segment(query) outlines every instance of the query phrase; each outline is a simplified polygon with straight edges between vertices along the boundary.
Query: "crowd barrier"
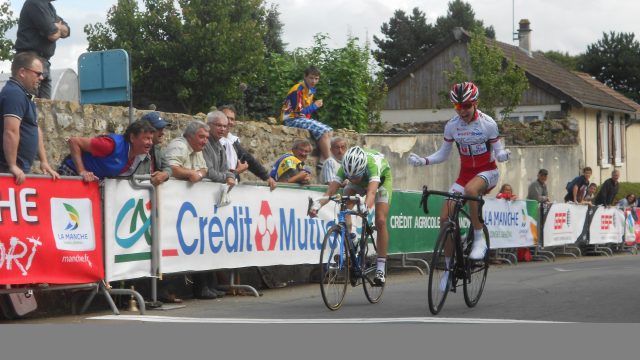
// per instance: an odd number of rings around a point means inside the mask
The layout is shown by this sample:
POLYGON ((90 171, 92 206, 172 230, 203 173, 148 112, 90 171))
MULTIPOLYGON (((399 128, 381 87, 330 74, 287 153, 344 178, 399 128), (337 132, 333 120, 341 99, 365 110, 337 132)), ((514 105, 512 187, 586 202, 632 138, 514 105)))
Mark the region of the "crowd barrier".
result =
MULTIPOLYGON (((44 290, 83 288, 93 290, 81 310, 85 310, 96 294, 104 294, 114 312, 119 313, 110 295, 127 294, 137 297, 141 313, 145 311, 143 298, 133 290, 111 288, 109 282, 145 278, 151 279, 151 301, 157 301, 157 280, 167 274, 220 269, 234 270, 254 266, 316 264, 326 230, 334 223, 338 209, 333 203, 322 208, 317 219, 307 217, 308 197, 319 197, 327 187, 279 187, 273 192, 262 184, 239 184, 230 192, 231 202, 227 205, 219 203, 224 185, 207 181, 195 183, 171 179, 157 188, 150 184, 146 175, 129 178, 104 179, 101 189, 97 183, 84 183, 78 178, 65 178, 55 182, 46 177, 30 176, 24 184, 16 186, 12 176, 0 176, 0 285, 12 285, 12 289, 1 289, 0 293, 16 293, 27 289, 44 290)), ((579 242, 593 246, 596 252, 604 244, 635 243, 640 241, 637 209, 620 209, 567 204, 553 204, 549 207, 540 207, 536 201, 487 199, 482 213, 490 233, 492 250, 532 247, 543 251, 547 247, 574 245, 579 242)), ((402 266, 406 261, 420 261, 428 271, 427 261, 407 255, 432 252, 439 229, 439 213, 443 200, 438 197, 429 197, 430 214, 424 214, 419 204, 422 193, 412 191, 394 191, 388 222, 390 238, 389 255, 402 255, 402 266)), ((233 283, 235 276, 230 276, 230 287, 244 288, 258 294, 251 286, 233 283)))
POLYGON ((54 182, 50 177, 40 176, 29 176, 23 185, 16 185, 13 176, 2 174, 0 178, 0 285, 12 285, 11 288, 0 289, 0 294, 7 294, 25 292, 76 289, 90 289, 91 293, 79 312, 85 312, 95 294, 103 293, 114 313, 119 313, 110 294, 129 294, 137 297, 142 304, 140 311, 144 314, 144 303, 139 295, 117 289, 111 289, 104 281, 103 245, 102 230, 102 213, 98 183, 83 183, 80 178, 66 177, 54 182))

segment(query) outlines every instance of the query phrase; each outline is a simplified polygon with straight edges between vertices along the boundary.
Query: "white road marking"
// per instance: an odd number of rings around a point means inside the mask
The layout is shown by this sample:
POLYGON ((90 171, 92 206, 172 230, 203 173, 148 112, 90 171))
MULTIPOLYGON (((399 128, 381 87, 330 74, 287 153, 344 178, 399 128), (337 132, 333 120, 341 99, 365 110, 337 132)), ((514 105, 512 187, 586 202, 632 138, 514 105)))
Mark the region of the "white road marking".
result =
POLYGON ((565 322, 504 319, 459 318, 429 317, 387 318, 356 318, 334 319, 287 319, 231 318, 203 318, 141 315, 106 315, 87 318, 90 320, 114 320, 169 323, 205 323, 238 324, 364 324, 387 323, 450 323, 473 324, 510 324, 515 323, 519 324, 534 323, 563 323, 565 322))

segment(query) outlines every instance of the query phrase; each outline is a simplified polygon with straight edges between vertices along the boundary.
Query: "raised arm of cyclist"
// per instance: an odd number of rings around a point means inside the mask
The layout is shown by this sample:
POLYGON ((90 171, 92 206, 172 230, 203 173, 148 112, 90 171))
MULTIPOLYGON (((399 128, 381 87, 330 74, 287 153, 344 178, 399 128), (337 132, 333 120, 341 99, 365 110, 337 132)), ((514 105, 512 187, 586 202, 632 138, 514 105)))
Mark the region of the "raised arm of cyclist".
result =
MULTIPOLYGON (((445 125, 444 140, 440 148, 434 153, 424 158, 411 152, 407 161, 414 167, 441 163, 448 160, 454 141, 458 149, 461 163, 459 176, 448 191, 462 193, 473 196, 484 195, 496 186, 500 177, 496 164, 496 160, 500 162, 507 161, 510 155, 510 151, 503 148, 499 138, 499 132, 496 122, 489 116, 477 109, 479 91, 476 85, 471 82, 454 84, 450 92, 450 99, 457 114, 445 125)), ((478 213, 478 206, 477 202, 470 202, 470 213, 474 230, 474 241, 470 258, 475 259, 482 259, 486 253, 486 241, 476 241, 483 238, 482 225, 478 213)), ((452 210, 452 203, 448 202, 442 209, 440 218, 442 223, 446 218, 447 212, 452 210)))

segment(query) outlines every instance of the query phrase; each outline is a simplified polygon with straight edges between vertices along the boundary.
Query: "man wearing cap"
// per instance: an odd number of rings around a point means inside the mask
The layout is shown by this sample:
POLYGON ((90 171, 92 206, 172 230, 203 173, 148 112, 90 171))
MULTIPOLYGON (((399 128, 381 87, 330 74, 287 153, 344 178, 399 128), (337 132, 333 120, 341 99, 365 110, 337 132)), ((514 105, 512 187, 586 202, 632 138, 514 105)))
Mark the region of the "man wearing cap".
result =
POLYGON ((548 191, 546 184, 548 173, 547 169, 540 169, 537 176, 537 180, 536 180, 530 184, 528 190, 527 199, 535 200, 541 203, 549 202, 548 191))
POLYGON ((153 137, 153 145, 148 155, 139 165, 133 174, 151 174, 151 183, 156 186, 168 180, 172 173, 171 167, 168 162, 164 157, 160 146, 164 133, 164 128, 170 125, 157 111, 153 111, 144 115, 141 119, 149 122, 155 129, 153 137))

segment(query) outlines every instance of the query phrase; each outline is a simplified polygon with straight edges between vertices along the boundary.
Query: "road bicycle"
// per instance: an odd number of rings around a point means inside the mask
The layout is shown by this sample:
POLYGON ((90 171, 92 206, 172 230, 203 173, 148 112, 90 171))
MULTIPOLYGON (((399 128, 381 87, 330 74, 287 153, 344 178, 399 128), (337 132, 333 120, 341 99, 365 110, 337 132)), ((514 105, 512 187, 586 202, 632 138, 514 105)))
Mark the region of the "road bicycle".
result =
MULTIPOLYGON (((428 199, 431 194, 441 196, 453 203, 453 209, 448 211, 447 218, 442 224, 431 259, 428 286, 428 302, 431 313, 435 315, 440 312, 450 291, 454 293, 462 280, 465 304, 471 308, 477 304, 482 294, 485 284, 489 266, 489 255, 490 244, 489 233, 481 215, 484 202, 481 196, 469 196, 462 194, 428 190, 424 185, 420 205, 428 215, 428 199), (472 260, 468 258, 471 251, 474 234, 470 216, 465 207, 465 201, 475 201, 479 203, 479 212, 487 248, 484 259, 478 260, 472 260)), ((444 202, 445 206, 450 202, 444 202)))
POLYGON ((368 220, 368 212, 364 203, 364 197, 358 195, 348 196, 338 194, 331 196, 326 196, 314 199, 309 198, 308 213, 315 202, 322 200, 329 200, 338 203, 340 207, 337 217, 337 223, 331 226, 324 237, 321 248, 319 265, 320 271, 320 285, 322 297, 325 305, 331 310, 336 310, 341 307, 349 284, 353 287, 362 284, 366 298, 371 303, 378 303, 384 291, 384 285, 378 286, 374 281, 376 270, 376 258, 377 250, 374 236, 375 228, 368 220), (362 230, 359 236, 352 237, 346 221, 347 215, 358 217, 362 222, 362 230), (355 202, 355 209, 348 209, 349 202, 355 202))

